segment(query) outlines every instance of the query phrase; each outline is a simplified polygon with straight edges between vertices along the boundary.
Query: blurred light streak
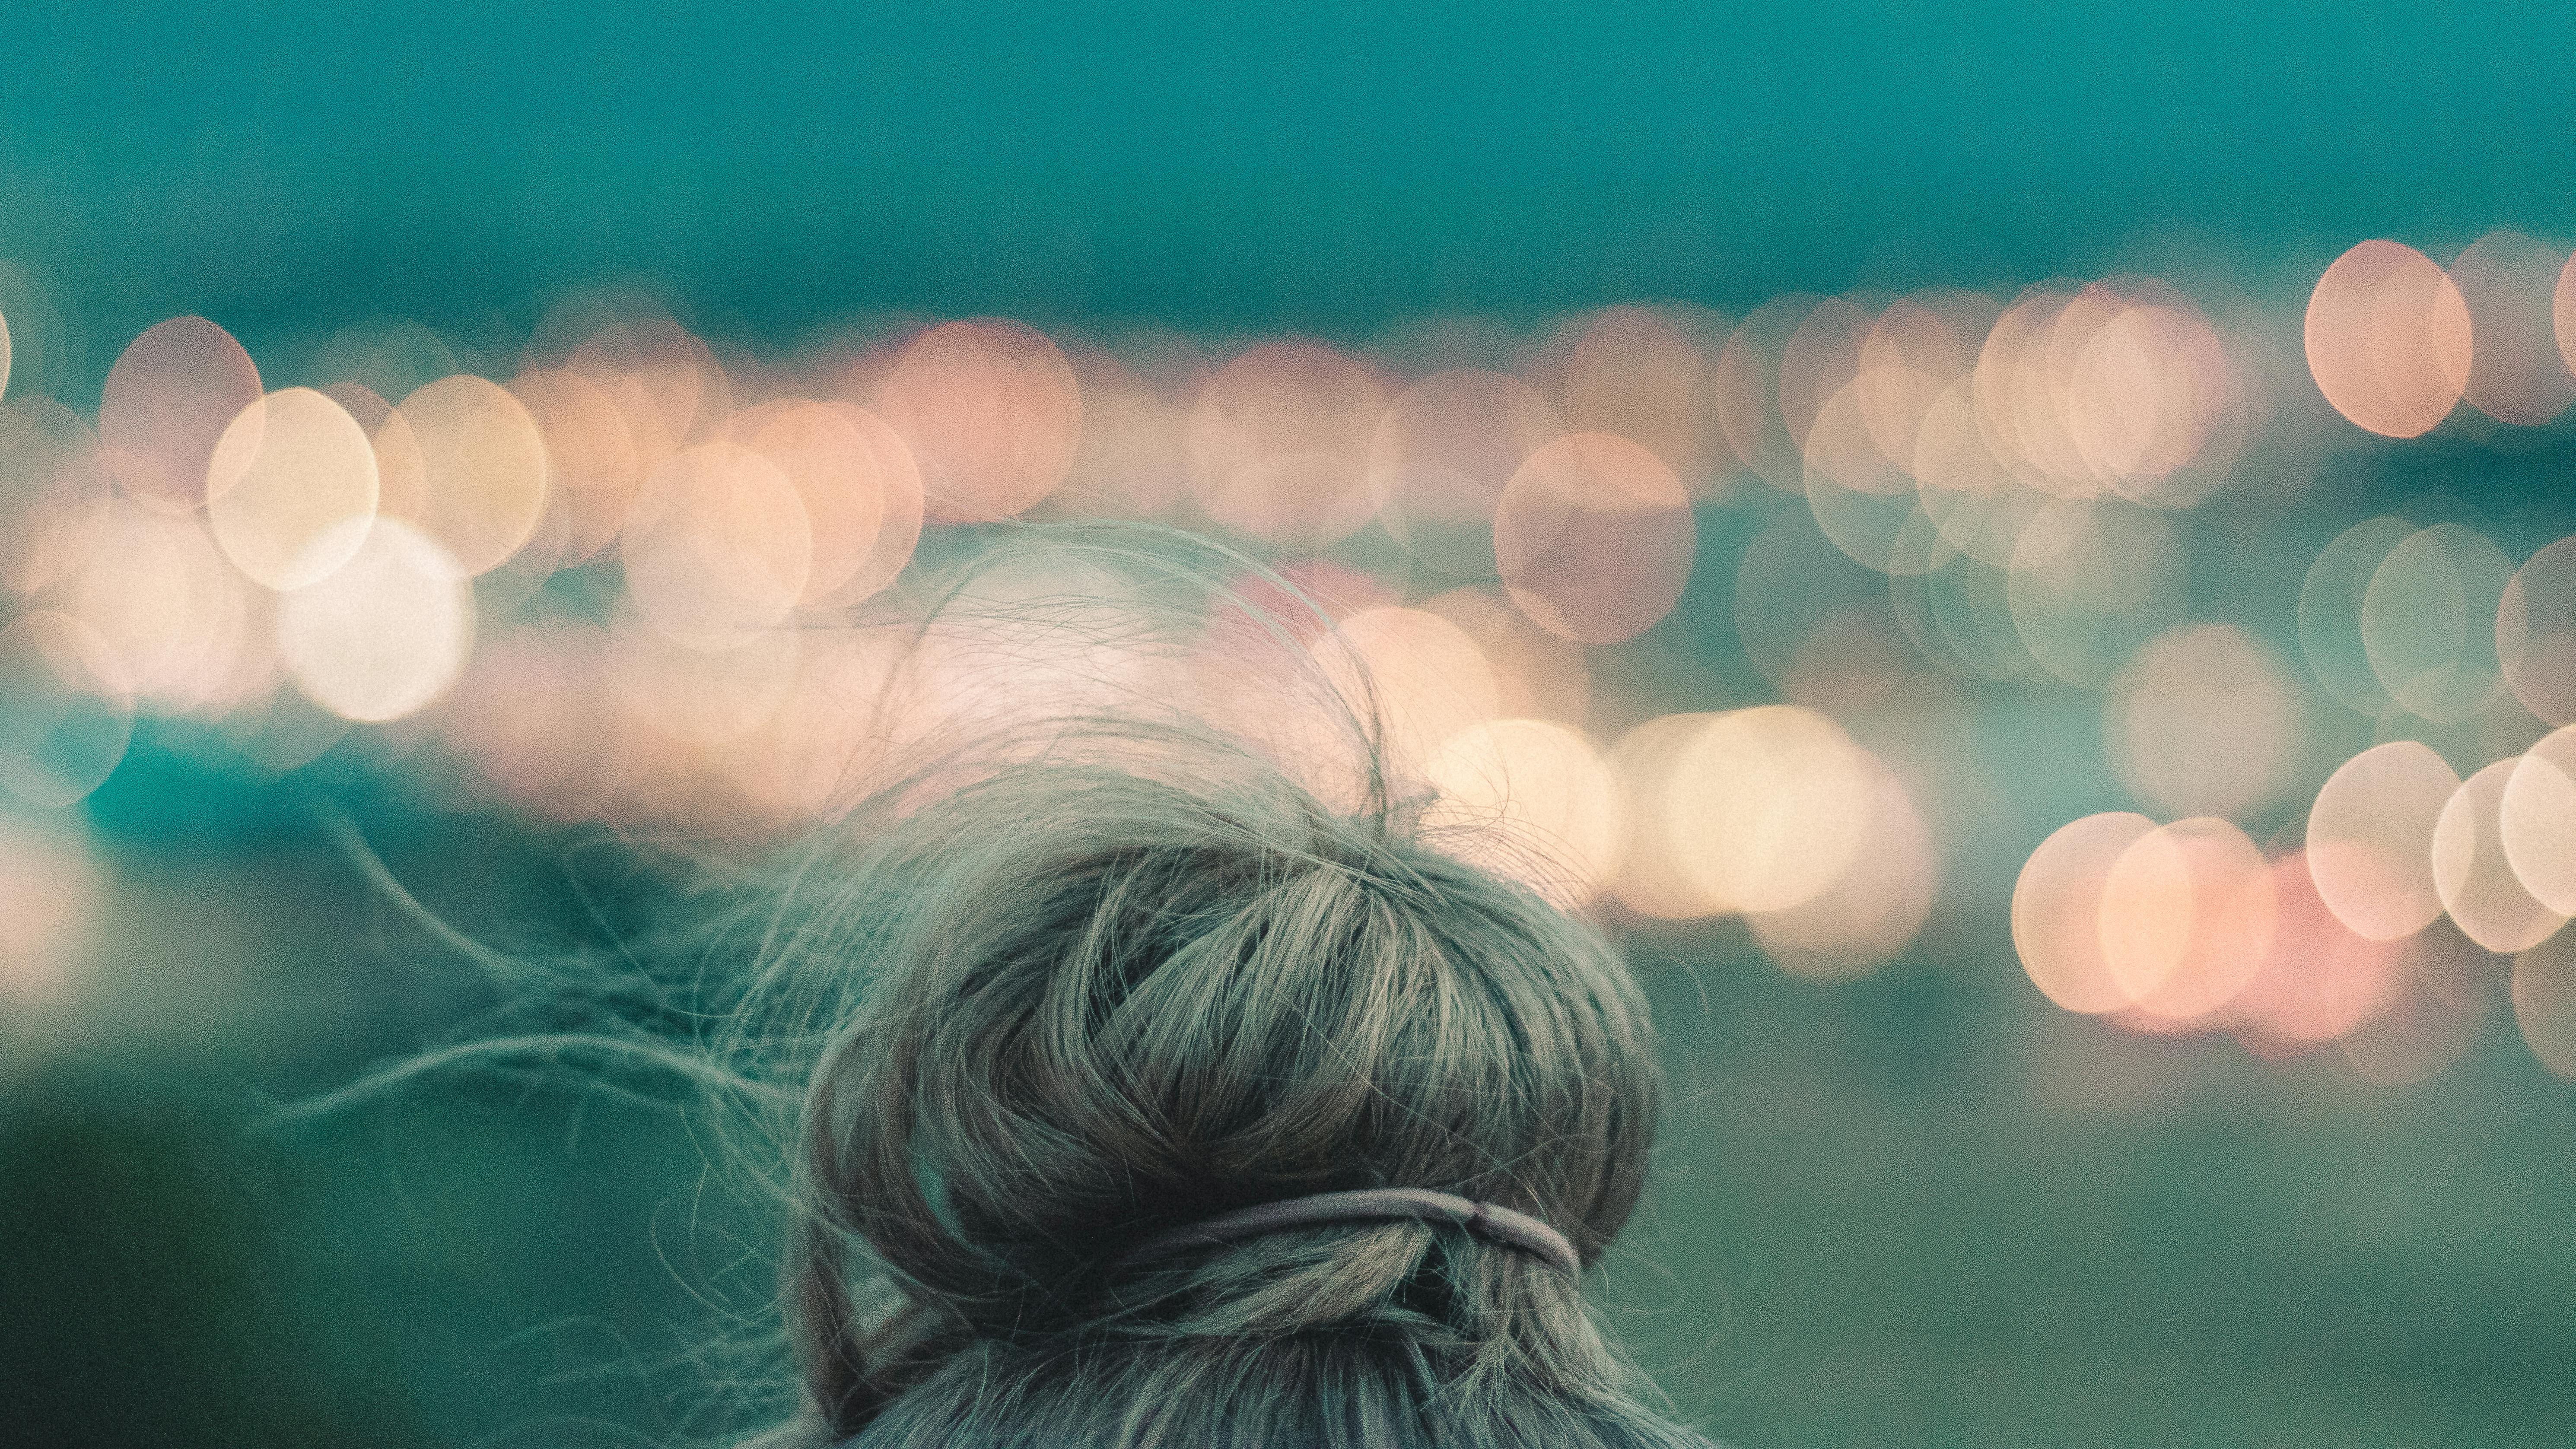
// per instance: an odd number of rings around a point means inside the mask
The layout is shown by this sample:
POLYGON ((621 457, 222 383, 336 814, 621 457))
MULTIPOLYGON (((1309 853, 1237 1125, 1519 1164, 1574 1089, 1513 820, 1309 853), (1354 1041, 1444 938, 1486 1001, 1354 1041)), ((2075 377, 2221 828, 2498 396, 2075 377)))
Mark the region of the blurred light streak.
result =
POLYGON ((2518 761, 2502 759, 2472 774, 2444 805, 2430 846, 2434 878, 2445 910, 2466 937, 2489 951, 2507 955, 2541 942, 2569 919, 2533 897, 2517 876, 2504 851, 2499 818, 2503 798, 2518 761))
POLYGON ((1696 553, 1696 528, 1687 495, 1672 471, 1650 451, 1626 439, 1600 433, 1575 433, 1541 447, 1515 472, 1502 497, 1494 521, 1495 554, 1500 573, 1515 603, 1537 624, 1569 639, 1596 644, 1616 642, 1644 632, 1673 608, 1687 582, 1696 553))
POLYGON ((2162 814, 2241 818, 2269 803, 2286 784, 2302 739, 2298 703, 2271 652, 2233 624, 2199 624, 2171 629, 2143 646, 2110 683, 2104 717, 2107 752, 2114 772, 2135 797, 2162 814))
POLYGON ((2363 593, 2358 618, 2361 641, 2373 673, 2392 700, 2417 715, 2438 722, 2460 721, 2479 712, 2501 688, 2502 678, 2493 627, 2514 567, 2495 544, 2463 525, 2446 523, 2420 530, 2391 549, 2372 574, 2363 593))
POLYGON ((318 581, 345 564, 356 551, 377 511, 379 486, 375 453, 365 430, 338 402, 308 388, 292 388, 271 394, 246 409, 223 433, 214 452, 213 477, 224 484, 205 500, 210 533, 227 558, 249 578, 273 591, 293 590, 318 581))
POLYGON ((353 722, 384 722, 412 714, 439 697, 454 683, 470 656, 474 631, 474 596, 457 561, 432 539, 405 522, 385 518, 364 531, 364 543, 342 567, 319 582, 281 595, 277 605, 277 646, 290 676, 308 698, 353 722))
POLYGON ((2304 323, 2305 350, 2311 374, 2330 405, 2357 426, 2392 438, 2415 438, 2439 424, 2461 398, 2473 371, 2473 331, 2469 309, 2453 279, 2422 253, 2394 241, 2369 240, 2350 248, 2321 275, 2311 295, 2304 323))
POLYGON ((203 317, 187 316, 158 323, 131 341, 110 370, 101 395, 97 425, 112 473, 127 495, 172 511, 192 511, 227 481, 209 476, 217 443, 229 426, 263 395, 256 366, 229 333, 203 317))
POLYGON ((2104 899, 2109 877, 2131 846, 2157 829, 2152 819, 2130 812, 2108 812, 2083 817, 2057 829, 2025 861, 2014 888, 2011 912, 2012 935, 2021 964, 2034 985, 2055 1004, 2069 1011, 2097 1015, 2121 1010, 2135 1002, 2136 994, 2113 968, 2106 946, 2104 899))
POLYGON ((2448 273, 2468 311, 2474 352, 2463 393, 2468 402, 2499 421, 2525 426, 2545 425, 2576 399, 2576 381, 2558 350, 2553 322, 2555 291, 2570 258, 2516 231, 2501 228, 2480 238, 2455 259, 2448 273))
POLYGON ((931 515, 948 521, 986 521, 1016 516, 1034 506, 1063 480, 1073 461, 1084 421, 1079 382, 1062 352, 1046 336, 1020 323, 997 319, 949 322, 926 331, 906 346, 876 390, 876 411, 904 441, 921 476, 931 515))

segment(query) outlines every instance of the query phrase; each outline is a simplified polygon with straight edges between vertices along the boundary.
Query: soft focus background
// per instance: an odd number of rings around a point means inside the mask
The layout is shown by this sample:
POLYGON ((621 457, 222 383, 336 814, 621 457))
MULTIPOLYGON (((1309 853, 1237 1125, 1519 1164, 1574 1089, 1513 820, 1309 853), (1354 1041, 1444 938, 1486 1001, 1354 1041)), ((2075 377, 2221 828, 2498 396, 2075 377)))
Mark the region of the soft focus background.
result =
POLYGON ((244 1124, 450 1034, 494 1003, 471 946, 613 951, 668 904, 665 844, 748 865, 802 830, 878 757, 889 638, 929 572, 1040 520, 1143 518, 1215 535, 1299 579, 1336 619, 1308 643, 1334 678, 1376 672, 1406 761, 1512 846, 1494 855, 1622 932, 1661 1017, 1675 1085, 1657 1190, 1602 1286, 1614 1323, 1688 1418, 1732 1445, 2552 1446, 2576 1441, 2576 841, 2576 95, 2564 9, 1926 7, 1501 9, 1231 6, 19 7, 0 33, 0 1385, 12 1443, 673 1444, 722 1426, 710 1343, 768 1291, 761 1228, 668 1109, 490 1073, 446 1073, 279 1134, 244 1124))

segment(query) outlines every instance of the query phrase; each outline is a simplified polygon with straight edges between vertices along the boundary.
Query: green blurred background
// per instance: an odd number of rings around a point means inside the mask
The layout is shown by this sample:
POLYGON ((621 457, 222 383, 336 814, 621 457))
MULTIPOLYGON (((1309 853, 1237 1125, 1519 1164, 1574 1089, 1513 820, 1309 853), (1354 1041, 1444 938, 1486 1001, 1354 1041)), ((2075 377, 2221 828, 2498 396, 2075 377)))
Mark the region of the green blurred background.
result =
MULTIPOLYGON (((569 286, 641 286, 711 340, 782 349, 855 315, 891 312, 1359 340, 1420 316, 1472 314, 1519 326, 1601 303, 1675 299, 1740 312, 1781 291, 2020 283, 2133 269, 2294 299, 2353 240, 2398 235, 2440 256, 2500 223, 2564 242, 2576 231, 2576 14, 2563 7, 2074 7, 1350 6, 235 6, 21 7, 0 21, 0 257, 42 280, 59 313, 33 384, 85 409, 123 342, 162 317, 203 312, 265 359, 369 318, 408 317, 499 355, 569 286)), ((1730 926, 1641 930, 1633 950, 1666 1032, 1675 1084, 1658 1187, 1604 1285, 1615 1323, 1692 1422, 1745 1446, 2531 1446, 2576 1443, 2576 1103, 2493 1011, 2459 1065, 2416 1085, 2370 1086, 2318 1057, 2265 1065, 2223 1038, 2125 1037, 2049 1007, 2014 968, 1998 909, 1952 913, 1891 969, 1840 987, 1784 979, 1730 926)), ((85 833, 116 894, 89 966, 102 1008, 0 1047, 0 1437, 24 1444, 621 1444, 681 1442, 709 1427, 703 1344, 765 1294, 757 1218, 726 1196, 676 1113, 513 1080, 446 1079, 281 1135, 246 1130, 264 1104, 334 1086, 489 1006, 459 964, 386 904, 314 822, 316 798, 352 813, 396 874, 461 929, 533 947, 612 942, 652 917, 654 874, 591 836, 466 807, 394 752, 340 751, 281 781, 223 769, 176 724, 147 728, 107 786, 46 828, 85 833)), ((2287 583, 2345 522, 2436 490, 2527 551, 2576 525, 2576 441, 2546 429, 2345 456, 2280 531, 2287 583)), ((1691 592, 1627 665, 1758 697, 1732 636, 1728 554, 1762 518, 1709 508, 1691 592)), ((2123 803, 2099 766, 2094 705, 2040 699, 1960 746, 2030 763, 2013 788, 2062 819, 2123 803)), ((2287 618, 2278 572, 2201 582, 2275 621, 2287 618)), ((1962 873, 2010 876, 2037 835, 1962 873)))

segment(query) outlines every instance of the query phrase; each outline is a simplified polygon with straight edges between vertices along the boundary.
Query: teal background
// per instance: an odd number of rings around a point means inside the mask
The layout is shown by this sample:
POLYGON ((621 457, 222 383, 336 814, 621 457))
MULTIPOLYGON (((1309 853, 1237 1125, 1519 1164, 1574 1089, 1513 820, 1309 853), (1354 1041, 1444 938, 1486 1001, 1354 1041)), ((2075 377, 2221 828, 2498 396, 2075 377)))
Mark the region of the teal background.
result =
POLYGON ((2257 278, 2293 259, 2306 275, 2362 235, 2459 245, 2498 223, 2546 236, 2570 227, 2576 147, 2565 68, 2576 20, 2563 5, 1717 6, 1615 2, 1585 5, 572 4, 16 6, 0 29, 0 251, 79 297, 103 348, 160 316, 200 309, 246 336, 385 313, 455 328, 605 275, 665 285, 717 330, 778 337, 853 310, 883 308, 1372 332, 1392 314, 1439 309, 1517 314, 1654 295, 1744 306, 1780 291, 1947 281, 1989 284, 2180 263, 2257 278))
MULTIPOLYGON (((1520 324, 1589 304, 1670 297, 1739 310, 1783 291, 2023 282, 2131 269, 2294 301, 2331 257, 2363 236, 2399 236, 2440 257, 2497 224, 2567 243, 2576 229, 2576 7, 1375 5, 277 5, 16 5, 0 16, 0 257, 35 277, 65 317, 39 382, 84 408, 123 341, 164 316, 204 312, 268 359, 349 323, 400 316, 500 349, 570 286, 640 285, 717 340, 772 348, 877 311, 1361 338, 1422 314, 1473 312, 1520 324)), ((1694 1422, 1741 1446, 2537 1446, 2576 1443, 2576 1104, 2492 1011, 2470 1056, 2430 1084, 2370 1089, 2319 1060, 2266 1068, 2225 1040, 2133 1041, 2063 1018, 2020 980, 1996 919, 1968 919, 1870 982, 1829 990, 1783 980, 1729 929, 1637 942, 1676 1080, 1660 1186, 1604 1289, 1613 1321, 1694 1422)), ((674 1115, 514 1081, 456 1083, 282 1137, 244 1130, 261 1109, 418 1045, 490 1004, 373 893, 313 825, 311 794, 350 808, 400 877, 467 930, 543 947, 611 940, 652 886, 575 879, 576 843, 522 823, 448 814, 435 786, 359 749, 266 785, 158 733, 81 809, 130 904, 109 952, 123 982, 186 981, 158 1028, 0 1070, 0 1440, 52 1444, 676 1444, 703 1434, 713 1308, 760 1301, 759 1221, 707 1182, 698 1143, 674 1115)), ((2202 600, 2276 587, 2351 518, 2441 490, 2525 549, 2572 528, 2568 440, 2557 431, 2354 453, 2278 531, 2268 572, 2201 578, 2202 600)), ((2122 805, 2100 767, 2093 705, 2044 700, 1981 740, 2076 812, 2122 805)), ((1714 564, 1678 615, 1623 667, 1741 684, 1714 564)))

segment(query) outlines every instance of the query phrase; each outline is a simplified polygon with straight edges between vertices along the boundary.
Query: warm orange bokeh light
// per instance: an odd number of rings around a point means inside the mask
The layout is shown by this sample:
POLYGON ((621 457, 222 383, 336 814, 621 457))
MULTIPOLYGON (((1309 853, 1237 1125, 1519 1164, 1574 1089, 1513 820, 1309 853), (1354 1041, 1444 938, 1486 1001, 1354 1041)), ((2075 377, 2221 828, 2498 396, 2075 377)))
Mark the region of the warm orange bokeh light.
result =
POLYGON ((2576 400, 2576 380, 2560 353, 2552 320, 2558 281, 2571 258, 2518 232, 2500 229, 2480 238, 2454 261, 2448 272, 2469 314, 2474 351, 2464 390, 2465 400, 2499 421, 2527 426, 2545 424, 2576 400))
POLYGON ((511 393, 477 376, 457 375, 434 381, 406 397, 395 410, 408 429, 422 461, 422 494, 415 512, 402 516, 435 543, 469 576, 488 572, 516 553, 533 536, 546 507, 549 468, 544 439, 531 412, 511 393))
POLYGON ((2196 816, 2139 835, 2120 855, 2103 878, 2099 926, 2104 960, 2111 978, 2146 1024, 2163 1027, 2196 1024, 2229 1005, 2261 972, 2274 937, 2276 905, 2272 874, 2258 849, 2232 823, 2196 816))
POLYGON ((2546 908, 2560 915, 2576 917, 2576 725, 2555 731, 2524 754, 2509 775, 2498 805, 2498 836, 2510 869, 2525 890, 2546 908))
POLYGON ((174 510, 192 510, 223 482, 208 477, 217 442, 231 424, 262 397, 258 371, 238 341, 203 317, 187 316, 158 323, 130 343, 109 372, 100 397, 98 428, 113 476, 128 495, 174 510))
POLYGON ((1440 797, 1424 821, 1446 849, 1526 884, 1566 907, 1578 906, 1596 894, 1615 871, 1625 832, 1618 780, 1588 740, 1567 726, 1534 719, 1502 719, 1472 726, 1453 735, 1432 754, 1423 773, 1440 797))
POLYGON ((2576 724, 2576 537, 2561 539, 2536 553, 2513 574, 2498 601, 2495 636, 2499 667, 2517 699, 2537 718, 2554 725, 2576 724))
POLYGON ((2451 767, 2429 747, 2413 741, 2395 741, 2361 752, 2342 764, 2321 788, 2310 812, 2305 838, 2307 863, 2323 902, 2348 929, 2369 940, 2392 940, 2415 934, 2441 915, 2442 901, 2433 872, 2432 851, 2436 827, 2461 781, 2451 767))
POLYGON ((1638 442, 1664 460, 1695 498, 1711 498, 1723 493, 1734 461, 1715 416, 1710 359, 1669 316, 1642 307, 1607 308, 1582 322, 1564 373, 1562 399, 1564 428, 1614 434, 1638 442))
POLYGON ((921 476, 930 514, 953 521, 982 521, 1016 516, 1035 505, 1062 481, 1073 462, 1083 422, 1079 382, 1061 351, 1045 335, 1017 322, 985 319, 949 323, 930 329, 907 345, 877 389, 876 410, 904 441, 921 476))
POLYGON ((2231 624, 2198 624, 2172 629, 2146 644, 2111 682, 2105 712, 2105 739, 2114 772, 2139 800, 2164 814, 2243 817, 2272 800, 2288 780, 2300 741, 2301 724, 2295 695, 2275 657, 2255 639, 2231 624))
POLYGON ((357 552, 378 509, 379 485, 375 452, 364 429, 335 400, 309 389, 291 387, 248 407, 221 436, 214 454, 214 472, 226 485, 207 499, 207 521, 213 537, 228 559, 248 577, 273 591, 300 588, 328 576, 357 552))
POLYGON ((1639 634, 1667 614, 1680 597, 1695 557, 1696 533, 1686 491, 1659 458, 1638 444, 1608 434, 1574 433, 1536 451, 1511 478, 1493 523, 1497 565, 1514 601, 1539 625, 1572 640, 1607 644, 1639 634))
POLYGON ((1229 362, 1206 382, 1191 410, 1185 441, 1193 491, 1209 517, 1239 533, 1283 544, 1314 546, 1341 539, 1361 527, 1371 514, 1368 457, 1389 392, 1373 368, 1317 343, 1293 341, 1258 345, 1229 362))
POLYGON ((2446 911, 2465 936, 2490 951, 2509 954, 2536 945, 2563 926, 2568 917, 2537 900, 2525 887, 2505 853, 2500 826, 2501 805, 2519 760, 2502 760, 2489 765, 2469 777, 2444 806, 2432 837, 2431 856, 2435 884, 2446 911))
POLYGON ((2230 1005, 2229 1012, 2251 1044, 2266 1055, 2283 1055, 2346 1035, 2385 1007, 2401 987, 2406 969, 2406 948, 2396 940, 2374 940, 2354 933, 2326 904, 2304 852, 2295 852, 2270 865, 2276 916, 2274 936, 2257 975, 2230 1005))
POLYGON ((672 637, 705 647, 722 647, 784 620, 804 592, 813 559, 812 537, 803 501, 796 487, 774 463, 737 443, 700 444, 671 458, 655 471, 638 494, 621 541, 628 593, 647 618, 672 637))
POLYGON ((2453 279, 2421 252, 2393 241, 2370 240, 2350 248, 2321 275, 2311 295, 2303 329, 2309 370, 2327 401, 2355 425, 2389 437, 2414 438, 2438 424, 2461 398, 2472 374, 2473 341, 2470 311, 2453 279))
POLYGON ((1664 832, 1681 875, 1696 889, 1706 911, 1779 912, 1804 904, 1829 889, 1875 845, 1868 834, 1876 812, 1878 779, 1871 760, 1833 720, 1805 708, 1775 704, 1712 716, 1679 745, 1663 783, 1664 832))
POLYGON ((2110 1013, 2131 1005, 2137 996, 2113 969, 2104 944, 2102 899, 2110 873, 2130 847, 2158 827, 2144 815, 2115 811, 2083 817, 2055 830, 2027 859, 2017 879, 2011 907, 2012 935, 2021 964, 2034 985, 2055 1004, 2069 1011, 2088 1014, 2110 1013))
POLYGON ((400 520, 378 520, 353 558, 325 579, 281 596, 277 606, 277 645, 289 674, 307 697, 345 719, 380 723, 412 714, 442 695, 462 672, 472 648, 475 600, 460 565, 427 535, 400 520))
POLYGON ((1314 656, 1359 721, 1376 729, 1400 768, 1418 769, 1450 738, 1499 714, 1500 691, 1491 666, 1468 634, 1447 619, 1416 608, 1378 607, 1351 614, 1313 648, 1314 656))

